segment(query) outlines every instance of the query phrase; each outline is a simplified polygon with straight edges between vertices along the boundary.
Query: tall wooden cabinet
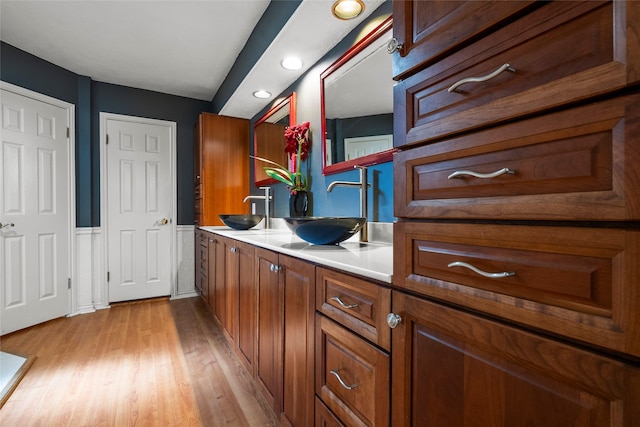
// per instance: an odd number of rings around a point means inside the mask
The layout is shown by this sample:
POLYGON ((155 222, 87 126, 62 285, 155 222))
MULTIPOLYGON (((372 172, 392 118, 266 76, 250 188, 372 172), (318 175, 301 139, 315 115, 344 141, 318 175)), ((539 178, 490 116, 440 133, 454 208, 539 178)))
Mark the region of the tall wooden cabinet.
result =
POLYGON ((399 81, 394 90, 394 142, 400 150, 394 159, 395 200, 394 271, 392 306, 392 422, 394 426, 446 425, 451 426, 640 426, 640 167, 640 3, 620 1, 504 2, 446 2, 394 1, 394 33, 402 47, 394 56, 394 74, 399 81))
POLYGON ((249 194, 250 185, 249 176, 249 127, 250 121, 245 119, 217 115, 209 113, 201 113, 195 130, 194 153, 194 222, 196 226, 211 225, 224 225, 217 215, 233 213, 249 213, 249 206, 243 202, 244 197, 249 194))

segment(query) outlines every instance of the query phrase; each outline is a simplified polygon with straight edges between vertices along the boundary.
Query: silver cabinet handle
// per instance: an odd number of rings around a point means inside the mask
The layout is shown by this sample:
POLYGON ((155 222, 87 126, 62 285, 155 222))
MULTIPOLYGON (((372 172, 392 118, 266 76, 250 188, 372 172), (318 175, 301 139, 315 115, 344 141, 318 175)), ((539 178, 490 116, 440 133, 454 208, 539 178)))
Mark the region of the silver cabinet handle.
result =
POLYGON ((330 297, 332 298, 330 299, 333 300, 337 302, 340 306, 346 309, 351 309, 355 308, 359 306, 359 304, 345 304, 341 299, 339 296, 330 297))
POLYGON ((270 267, 270 271, 276 273, 280 272, 281 270, 281 266, 273 264, 271 264, 270 267))
POLYGON ((231 247, 230 250, 231 253, 237 253, 238 249, 235 247, 231 247))
POLYGON ((388 326, 393 329, 395 328, 401 323, 402 319, 400 315, 393 313, 389 313, 386 318, 388 326))
POLYGON ((402 48, 403 44, 399 42, 397 38, 393 37, 387 44, 387 51, 390 55, 397 51, 399 52, 402 48))
POLYGON ((451 179, 458 178, 464 176, 470 176, 478 178, 487 179, 497 177, 504 174, 515 174, 515 170, 507 168, 503 168, 491 173, 481 173, 473 171, 468 170, 464 170, 456 171, 449 175, 447 179, 451 179))
POLYGON ((448 263, 448 267, 462 267, 467 268, 478 274, 488 278, 502 278, 516 275, 515 272, 504 271, 506 272, 491 273, 483 271, 472 265, 465 262, 456 261, 449 264, 448 263))
POLYGON ((2 229, 8 227, 14 227, 14 223, 8 223, 4 224, 0 223, 0 229, 2 229))
POLYGON ((330 373, 334 375, 342 386, 346 389, 349 390, 351 390, 357 387, 358 386, 357 384, 347 385, 341 377, 338 372, 339 372, 339 369, 335 369, 337 370, 331 370, 330 373))
POLYGON ((486 75, 478 77, 468 77, 460 80, 448 88, 448 92, 452 92, 456 91, 458 87, 466 83, 477 82, 483 82, 492 79, 500 74, 505 71, 513 72, 517 71, 509 65, 511 64, 505 63, 500 67, 496 70, 486 75))

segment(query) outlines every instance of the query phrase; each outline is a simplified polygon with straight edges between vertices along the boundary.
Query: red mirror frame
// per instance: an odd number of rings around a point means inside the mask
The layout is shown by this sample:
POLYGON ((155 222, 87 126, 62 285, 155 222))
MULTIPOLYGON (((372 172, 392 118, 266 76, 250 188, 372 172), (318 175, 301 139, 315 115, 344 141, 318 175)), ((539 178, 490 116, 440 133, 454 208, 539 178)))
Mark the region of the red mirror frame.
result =
POLYGON ((386 162, 392 161, 393 155, 397 150, 394 148, 354 159, 344 161, 329 165, 326 164, 326 123, 324 82, 327 77, 337 70, 370 44, 376 40, 392 28, 392 16, 390 16, 353 46, 332 64, 320 75, 321 126, 322 138, 322 165, 323 175, 327 175, 345 171, 352 170, 356 166, 368 166, 386 162))

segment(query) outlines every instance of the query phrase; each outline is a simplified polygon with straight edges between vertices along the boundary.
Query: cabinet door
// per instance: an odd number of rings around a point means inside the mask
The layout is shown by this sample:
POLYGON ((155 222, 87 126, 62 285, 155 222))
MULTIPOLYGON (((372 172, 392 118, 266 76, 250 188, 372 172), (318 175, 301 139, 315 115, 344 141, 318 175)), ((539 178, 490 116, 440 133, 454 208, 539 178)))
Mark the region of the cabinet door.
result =
POLYGON ((249 193, 249 120, 206 113, 201 113, 200 118, 200 135, 202 147, 200 190, 202 208, 201 217, 201 225, 224 225, 217 215, 233 213, 248 213, 249 205, 243 202, 243 197, 249 193))
POLYGON ((215 276, 214 299, 215 303, 214 310, 214 315, 222 327, 225 328, 226 322, 226 271, 227 243, 228 239, 218 236, 215 238, 215 276))
POLYGON ((409 73, 458 48, 527 12, 534 1, 477 2, 471 1, 393 1, 394 36, 402 45, 401 50, 393 55, 393 78, 403 78, 409 73))
POLYGON ((314 415, 314 332, 315 270, 314 265, 283 255, 279 255, 279 263, 282 268, 281 276, 282 296, 284 315, 284 325, 283 346, 284 350, 283 365, 283 411, 281 415, 281 422, 286 425, 299 426, 313 425, 314 415))
POLYGON ((256 337, 257 343, 256 360, 255 364, 256 370, 255 378, 258 386, 276 414, 280 414, 282 410, 282 357, 283 349, 282 345, 283 319, 279 281, 280 275, 275 268, 278 264, 278 255, 274 252, 256 247, 256 278, 257 300, 257 330, 256 337))
POLYGON ((392 333, 392 426, 399 426, 541 426, 549 427, 586 426, 637 426, 640 415, 640 370, 636 367, 505 325, 394 291, 393 296, 393 311, 402 318, 392 333))
POLYGON ((237 242, 228 239, 225 244, 226 251, 225 274, 225 320, 224 329, 229 340, 236 344, 238 333, 239 287, 238 249, 237 242))
POLYGON ((240 357, 249 371, 253 373, 254 369, 255 350, 256 312, 256 290, 255 267, 255 249, 253 245, 235 242, 235 246, 238 250, 234 255, 237 260, 238 278, 238 299, 237 322, 238 326, 237 335, 237 344, 240 357))

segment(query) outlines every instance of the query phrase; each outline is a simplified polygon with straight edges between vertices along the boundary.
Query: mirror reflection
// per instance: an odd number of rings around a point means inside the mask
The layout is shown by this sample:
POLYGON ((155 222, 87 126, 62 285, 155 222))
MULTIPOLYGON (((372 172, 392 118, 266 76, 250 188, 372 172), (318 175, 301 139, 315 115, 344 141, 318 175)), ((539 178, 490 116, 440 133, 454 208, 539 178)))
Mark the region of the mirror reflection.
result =
MULTIPOLYGON (((293 93, 273 106, 267 113, 254 124, 254 155, 260 157, 268 159, 282 165, 288 165, 288 157, 284 150, 285 144, 284 132, 287 127, 295 125, 295 91, 293 93)), ((257 186, 269 184, 277 182, 277 181, 267 176, 263 169, 264 163, 256 160, 253 161, 255 182, 257 186)))
POLYGON ((393 87, 395 83, 392 78, 391 56, 387 51, 386 46, 392 36, 392 20, 388 18, 325 71, 321 76, 324 147, 323 170, 324 174, 352 169, 354 165, 368 165, 391 160, 393 148, 393 87))

